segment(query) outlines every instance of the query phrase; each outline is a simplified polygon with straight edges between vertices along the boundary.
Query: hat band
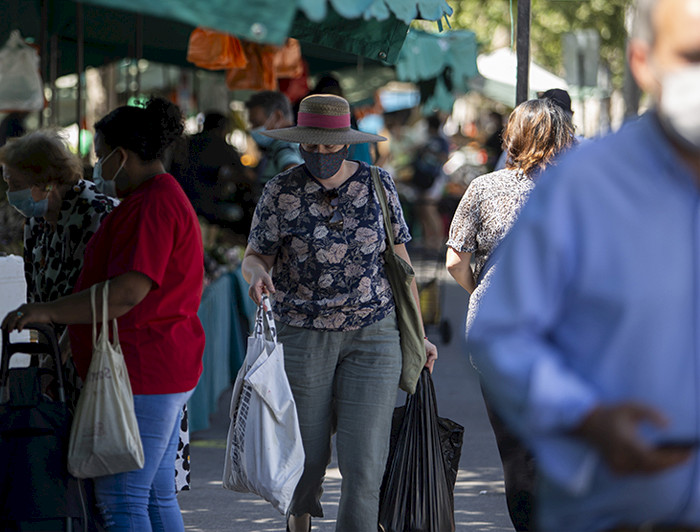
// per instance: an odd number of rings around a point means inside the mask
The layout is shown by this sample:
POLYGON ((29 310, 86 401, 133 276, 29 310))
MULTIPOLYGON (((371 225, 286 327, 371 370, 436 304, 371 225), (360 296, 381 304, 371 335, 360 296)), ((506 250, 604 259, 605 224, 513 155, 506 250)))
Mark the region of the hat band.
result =
POLYGON ((321 114, 302 112, 298 113, 297 125, 301 127, 309 127, 329 129, 348 128, 350 127, 350 114, 335 116, 321 114))

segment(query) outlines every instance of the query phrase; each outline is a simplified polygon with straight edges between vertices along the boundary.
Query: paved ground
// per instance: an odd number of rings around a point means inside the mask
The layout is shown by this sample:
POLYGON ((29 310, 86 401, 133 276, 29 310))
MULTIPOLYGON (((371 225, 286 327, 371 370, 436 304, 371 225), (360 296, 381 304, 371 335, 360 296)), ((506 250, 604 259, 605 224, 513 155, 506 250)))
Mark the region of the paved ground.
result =
MULTIPOLYGON (((504 496, 501 467, 495 443, 482 401, 476 374, 469 364, 459 332, 464 322, 467 294, 455 283, 441 275, 441 305, 443 318, 449 322, 455 334, 451 342, 446 345, 442 343, 436 327, 429 327, 427 333, 438 345, 440 358, 433 375, 437 394, 439 413, 465 426, 464 444, 455 491, 455 518, 457 531, 485 531, 504 532, 513 530, 507 515, 504 496)), ((192 491, 182 493, 179 497, 187 531, 195 532, 253 532, 284 531, 284 518, 267 502, 254 496, 222 490, 221 481, 228 417, 230 390, 221 397, 219 411, 212 420, 212 428, 192 434, 192 491)), ((322 501, 326 518, 313 520, 313 531, 333 531, 340 486, 340 479, 336 464, 332 462, 324 486, 325 491, 322 501)), ((430 274, 430 269, 418 271, 419 278, 430 274)), ((403 404, 406 395, 401 391, 397 402, 403 404)))

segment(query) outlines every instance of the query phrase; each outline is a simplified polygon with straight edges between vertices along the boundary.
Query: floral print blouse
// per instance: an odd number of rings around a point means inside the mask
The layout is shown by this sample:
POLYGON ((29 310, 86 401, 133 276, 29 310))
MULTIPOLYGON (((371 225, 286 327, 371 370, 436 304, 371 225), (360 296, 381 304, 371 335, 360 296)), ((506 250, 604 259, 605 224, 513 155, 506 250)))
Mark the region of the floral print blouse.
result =
POLYGON ((535 185, 534 181, 521 171, 513 169, 505 169, 477 177, 472 181, 460 202, 451 224, 447 245, 458 252, 468 252, 473 254, 474 262, 474 277, 478 284, 470 297, 466 326, 467 333, 472 324, 481 299, 490 282, 495 267, 490 267, 481 279, 482 271, 491 254, 512 227, 535 185))
MULTIPOLYGON (((256 209, 248 242, 254 252, 275 257, 272 277, 276 289, 273 308, 275 319, 295 327, 326 330, 355 330, 379 321, 394 310, 393 296, 384 269, 383 253, 386 246, 384 225, 379 201, 374 189, 369 165, 360 162, 358 170, 337 189, 327 190, 301 165, 280 174, 267 183, 256 209)), ((410 241, 410 234, 402 212, 394 182, 387 172, 380 168, 380 176, 388 197, 395 243, 401 244, 410 241)))
POLYGON ((25 224, 24 235, 24 259, 28 302, 48 302, 72 293, 78 277, 82 269, 85 249, 88 242, 104 218, 118 204, 117 200, 99 193, 92 182, 80 180, 66 192, 55 228, 42 218, 29 218, 25 224))

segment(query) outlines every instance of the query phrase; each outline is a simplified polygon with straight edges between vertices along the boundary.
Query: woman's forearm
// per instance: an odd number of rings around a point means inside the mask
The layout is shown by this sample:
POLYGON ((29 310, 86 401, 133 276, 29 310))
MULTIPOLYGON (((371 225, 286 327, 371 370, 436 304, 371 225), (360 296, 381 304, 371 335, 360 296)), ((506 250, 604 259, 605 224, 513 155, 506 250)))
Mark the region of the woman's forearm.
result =
POLYGON ((471 254, 466 252, 458 252, 448 246, 446 258, 446 267, 448 271, 458 284, 464 288, 470 294, 475 290, 476 284, 474 280, 470 262, 471 260, 471 254))
MULTIPOLYGON (((132 271, 118 276, 109 281, 108 306, 108 319, 115 319, 123 316, 143 300, 151 289, 153 284, 150 278, 141 273, 132 271)), ((59 299, 49 304, 48 312, 53 323, 70 324, 83 324, 92 323, 92 314, 90 292, 89 288, 79 292, 59 299)), ((102 290, 105 283, 101 282, 96 284, 96 292, 95 297, 97 313, 97 321, 102 321, 102 290)))
POLYGON ((249 284, 253 278, 262 273, 267 274, 271 271, 275 260, 275 256, 269 255, 262 255, 256 252, 249 246, 248 246, 245 251, 241 267, 242 275, 249 284))
POLYGON ((259 256, 251 254, 246 254, 241 265, 241 270, 244 278, 249 284, 257 272, 269 272, 269 269, 263 260, 259 256))

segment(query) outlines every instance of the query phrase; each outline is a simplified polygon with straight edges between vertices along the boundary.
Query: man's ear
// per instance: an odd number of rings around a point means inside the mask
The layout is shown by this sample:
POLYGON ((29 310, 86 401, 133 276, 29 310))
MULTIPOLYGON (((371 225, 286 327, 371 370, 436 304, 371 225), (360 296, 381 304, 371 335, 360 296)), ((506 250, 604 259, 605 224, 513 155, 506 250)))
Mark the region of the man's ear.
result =
POLYGON ((660 89, 659 85, 658 72, 653 68, 651 53, 652 51, 650 45, 644 41, 633 39, 628 43, 627 56, 631 72, 639 87, 645 92, 652 94, 658 94, 660 89))
POLYGON ((279 109, 275 109, 273 113, 273 118, 275 126, 275 127, 279 127, 278 125, 284 121, 285 117, 284 113, 279 109))

